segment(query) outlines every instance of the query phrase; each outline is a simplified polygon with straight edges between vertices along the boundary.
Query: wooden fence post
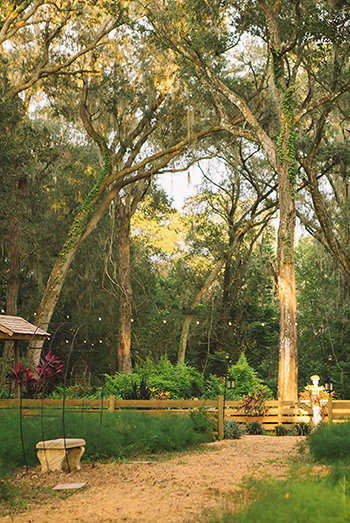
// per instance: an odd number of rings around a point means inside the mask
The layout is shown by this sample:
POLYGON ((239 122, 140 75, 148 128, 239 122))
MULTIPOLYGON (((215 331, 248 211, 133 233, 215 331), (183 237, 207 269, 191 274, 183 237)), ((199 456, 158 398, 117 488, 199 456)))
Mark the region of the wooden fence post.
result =
POLYGON ((328 425, 332 425, 333 417, 332 399, 332 398, 330 395, 328 398, 328 425))
POLYGON ((222 440, 224 436, 224 404, 223 397, 221 394, 218 398, 218 436, 219 440, 222 440))
POLYGON ((278 423, 279 425, 282 424, 282 412, 283 404, 282 397, 278 397, 278 423))
POLYGON ((108 410, 112 412, 113 411, 115 411, 115 395, 110 395, 109 398, 109 403, 108 410))

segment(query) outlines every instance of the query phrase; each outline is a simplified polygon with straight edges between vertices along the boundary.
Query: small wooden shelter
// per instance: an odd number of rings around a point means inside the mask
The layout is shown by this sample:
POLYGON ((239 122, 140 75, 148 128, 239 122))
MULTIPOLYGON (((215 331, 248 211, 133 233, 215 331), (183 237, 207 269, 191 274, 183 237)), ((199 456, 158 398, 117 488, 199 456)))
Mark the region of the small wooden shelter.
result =
POLYGON ((30 323, 21 317, 4 315, 0 315, 0 341, 10 341, 14 342, 14 360, 15 368, 17 368, 19 361, 19 341, 26 341, 43 340, 50 337, 49 333, 30 323))

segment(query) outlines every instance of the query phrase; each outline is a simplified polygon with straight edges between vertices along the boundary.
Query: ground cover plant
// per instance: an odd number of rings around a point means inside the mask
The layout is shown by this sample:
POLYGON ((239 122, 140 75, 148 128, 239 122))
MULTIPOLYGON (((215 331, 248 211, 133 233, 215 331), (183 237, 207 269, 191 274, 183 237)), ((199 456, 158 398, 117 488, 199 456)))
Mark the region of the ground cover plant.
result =
POLYGON ((315 460, 320 461, 332 462, 343 461, 349 461, 350 457, 350 421, 329 426, 325 424, 320 425, 316 430, 309 434, 306 441, 311 454, 315 460))
POLYGON ((329 523, 344 523, 350 521, 350 498, 346 481, 342 478, 335 483, 323 478, 321 479, 313 479, 299 480, 291 479, 285 482, 272 481, 258 482, 253 482, 246 486, 250 500, 254 500, 253 504, 235 514, 227 514, 219 519, 211 520, 211 523, 303 523, 329 523))
POLYGON ((241 426, 237 421, 233 420, 225 420, 224 423, 224 439, 240 439, 244 431, 243 430, 241 426))
MULTIPOLYGON (((189 416, 168 415, 157 417, 131 410, 118 413, 103 413, 102 424, 99 447, 97 455, 97 459, 118 459, 137 454, 156 453, 179 450, 205 442, 213 439, 212 420, 204 414, 189 416)), ((0 469, 3 474, 24 465, 20 431, 19 414, 17 410, 0 412, 0 436, 2 443, 0 450, 0 469)), ((42 439, 42 434, 47 439, 53 439, 61 436, 57 422, 57 411, 46 414, 43 420, 43 432, 37 418, 29 416, 23 420, 23 429, 26 459, 28 466, 35 466, 39 463, 36 454, 36 443, 42 439)), ((82 437, 87 441, 83 460, 92 460, 95 453, 100 421, 100 414, 90 413, 85 413, 83 417, 81 413, 66 412, 65 417, 65 437, 82 437)))

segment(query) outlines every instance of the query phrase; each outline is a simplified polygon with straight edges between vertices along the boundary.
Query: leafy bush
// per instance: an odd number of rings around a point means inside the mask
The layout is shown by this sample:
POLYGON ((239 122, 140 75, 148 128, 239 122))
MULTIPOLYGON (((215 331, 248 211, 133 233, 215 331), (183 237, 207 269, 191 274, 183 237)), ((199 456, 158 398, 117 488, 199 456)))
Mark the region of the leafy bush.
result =
POLYGON ((54 382, 59 380, 63 381, 63 365, 61 361, 58 357, 53 355, 51 349, 46 356, 43 350, 38 364, 34 369, 28 368, 22 369, 20 361, 17 368, 18 369, 11 369, 10 378, 13 380, 15 387, 22 387, 22 394, 28 398, 35 398, 47 396, 52 389, 54 382))
POLYGON ((280 424, 276 426, 275 427, 275 435, 278 436, 284 436, 288 435, 288 431, 286 427, 284 425, 280 424))
POLYGON ((263 435, 264 431, 261 423, 255 420, 252 421, 246 424, 246 433, 249 435, 263 435))
POLYGON ((248 393, 243 399, 240 403, 240 407, 247 416, 263 416, 268 412, 268 408, 265 403, 266 399, 266 394, 264 389, 260 389, 254 393, 248 393))
POLYGON ((139 384, 132 380, 131 387, 125 389, 121 391, 121 395, 123 399, 136 400, 136 399, 145 400, 149 400, 151 397, 151 390, 147 387, 146 380, 142 378, 139 384))
POLYGON ((224 439, 240 439, 241 435, 242 435, 243 431, 240 425, 237 421, 233 420, 225 420, 224 423, 224 439))
POLYGON ((137 366, 134 373, 126 374, 117 374, 112 377, 107 375, 105 376, 106 382, 105 391, 105 395, 114 394, 117 398, 121 398, 122 393, 125 389, 132 388, 133 383, 140 385, 141 381, 146 380, 148 388, 154 388, 160 391, 168 391, 170 399, 189 399, 195 397, 203 397, 205 388, 203 376, 195 369, 185 364, 179 364, 173 365, 167 358, 162 358, 157 366, 149 359, 143 367, 137 366))
POLYGON ((254 370, 249 364, 243 351, 236 365, 231 366, 229 369, 229 373, 235 380, 235 394, 240 397, 246 396, 248 394, 254 394, 260 390, 264 390, 265 395, 266 399, 270 399, 272 397, 272 393, 270 389, 263 385, 262 381, 258 378, 257 374, 254 370))
POLYGON ((319 425, 316 430, 309 434, 306 441, 309 447, 311 455, 318 461, 326 461, 349 460, 350 456, 350 421, 329 426, 326 424, 319 425))
POLYGON ((193 409, 190 413, 190 417, 192 422, 193 430, 199 434, 203 434, 209 437, 209 439, 213 439, 214 435, 213 431, 214 421, 209 415, 208 410, 204 407, 200 407, 197 409, 193 409))
MULTIPOLYGON (((149 388, 169 393, 169 399, 190 399, 196 397, 206 399, 213 399, 224 394, 225 379, 210 374, 206 379, 194 368, 186 364, 172 364, 168 359, 163 357, 157 365, 148 359, 143 366, 136 366, 134 373, 117 373, 113 376, 105 375, 105 396, 112 394, 121 399, 125 390, 137 388, 144 379, 149 388)), ((226 400, 234 400, 250 392, 264 391, 266 399, 272 398, 272 392, 261 383, 255 372, 249 365, 243 353, 237 364, 229 369, 229 373, 235 378, 236 388, 231 390, 226 390, 226 400)))
MULTIPOLYGON (((224 396, 224 387, 225 383, 223 379, 211 374, 205 379, 204 384, 205 390, 203 395, 203 399, 216 399, 220 395, 224 396)), ((231 391, 227 391, 226 395, 226 399, 231 399, 231 391)))
POLYGON ((299 436, 304 436, 308 435, 311 431, 311 425, 308 423, 302 421, 297 423, 296 423, 294 427, 294 433, 299 436))

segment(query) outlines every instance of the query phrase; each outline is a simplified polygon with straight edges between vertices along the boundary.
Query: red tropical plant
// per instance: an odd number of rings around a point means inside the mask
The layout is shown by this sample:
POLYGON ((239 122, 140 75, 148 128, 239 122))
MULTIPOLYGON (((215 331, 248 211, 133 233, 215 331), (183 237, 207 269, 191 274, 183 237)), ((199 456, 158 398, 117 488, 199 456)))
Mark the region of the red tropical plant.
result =
POLYGON ((247 416, 263 416, 267 413, 268 409, 265 403, 266 399, 266 393, 264 389, 260 389, 255 393, 248 393, 243 399, 240 404, 240 407, 247 416))
POLYGON ((61 361, 58 357, 53 355, 51 349, 46 356, 44 352, 42 352, 39 363, 35 369, 28 368, 22 369, 21 363, 19 362, 17 369, 12 368, 10 376, 14 383, 15 387, 21 387, 23 395, 29 398, 36 398, 41 397, 50 389, 53 382, 63 378, 63 365, 61 361))

